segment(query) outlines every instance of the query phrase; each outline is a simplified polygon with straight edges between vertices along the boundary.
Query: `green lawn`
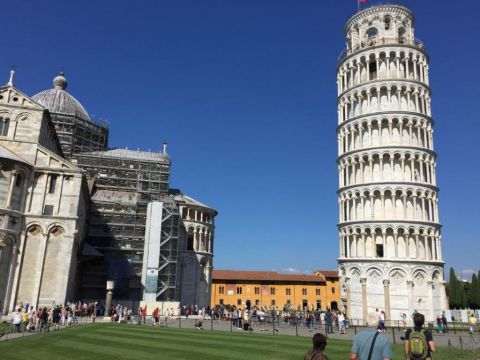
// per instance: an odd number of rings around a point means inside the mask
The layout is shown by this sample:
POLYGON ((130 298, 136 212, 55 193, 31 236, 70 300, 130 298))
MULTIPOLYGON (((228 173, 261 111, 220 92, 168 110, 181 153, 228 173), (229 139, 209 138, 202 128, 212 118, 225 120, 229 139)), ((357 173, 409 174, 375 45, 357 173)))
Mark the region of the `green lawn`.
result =
MULTIPOLYGON (((229 359, 249 360, 262 359, 301 359, 310 347, 311 340, 308 338, 287 336, 255 335, 243 333, 211 332, 207 330, 197 330, 109 324, 97 324, 95 325, 86 325, 38 335, 24 337, 0 342, 0 359, 24 360, 29 359, 41 360, 66 359, 70 360, 81 359, 113 359, 117 360, 126 359, 142 360, 147 359, 172 359, 176 360, 229 359)), ((352 342, 343 340, 328 340, 326 355, 332 360, 347 358, 352 342)), ((404 359, 401 355, 401 345, 394 347, 395 354, 394 359, 404 359)), ((475 359, 472 354, 462 357, 455 352, 452 359, 475 359)), ((448 354, 444 350, 435 356, 435 360, 448 358, 448 354)))

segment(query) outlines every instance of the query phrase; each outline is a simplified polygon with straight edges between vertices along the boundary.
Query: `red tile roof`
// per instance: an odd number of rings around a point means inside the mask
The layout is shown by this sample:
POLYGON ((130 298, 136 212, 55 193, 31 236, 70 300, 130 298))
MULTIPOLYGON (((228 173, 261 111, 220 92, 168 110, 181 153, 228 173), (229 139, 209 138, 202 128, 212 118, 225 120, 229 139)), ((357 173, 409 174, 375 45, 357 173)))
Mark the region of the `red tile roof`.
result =
POLYGON ((226 270, 213 270, 212 279, 215 280, 225 280, 248 281, 278 281, 289 282, 287 281, 296 282, 325 282, 325 278, 322 273, 322 276, 313 275, 291 274, 282 274, 277 272, 269 271, 248 271, 226 270))
POLYGON ((327 278, 338 278, 339 276, 338 270, 316 270, 315 273, 320 273, 326 277, 327 278))

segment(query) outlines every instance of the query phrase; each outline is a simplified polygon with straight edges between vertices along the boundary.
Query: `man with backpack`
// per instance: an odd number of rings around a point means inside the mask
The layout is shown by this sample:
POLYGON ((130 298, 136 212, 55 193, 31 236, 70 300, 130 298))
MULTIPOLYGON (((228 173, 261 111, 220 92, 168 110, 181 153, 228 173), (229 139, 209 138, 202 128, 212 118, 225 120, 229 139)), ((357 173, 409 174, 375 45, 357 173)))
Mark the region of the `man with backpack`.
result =
POLYGON ((423 314, 419 313, 415 313, 414 318, 413 316, 414 328, 412 329, 408 329, 405 335, 405 342, 404 346, 405 352, 405 359, 412 360, 432 360, 431 353, 436 351, 435 345, 433 338, 432 332, 428 329, 423 329, 425 318, 423 314))

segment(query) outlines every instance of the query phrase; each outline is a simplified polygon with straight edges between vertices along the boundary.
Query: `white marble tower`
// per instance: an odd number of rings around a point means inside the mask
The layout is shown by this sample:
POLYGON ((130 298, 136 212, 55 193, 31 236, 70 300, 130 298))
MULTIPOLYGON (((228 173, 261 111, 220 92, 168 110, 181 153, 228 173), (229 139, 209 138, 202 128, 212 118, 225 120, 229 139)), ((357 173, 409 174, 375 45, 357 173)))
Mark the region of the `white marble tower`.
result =
POLYGON ((338 260, 341 285, 341 301, 351 319, 363 320, 368 312, 385 309, 387 320, 399 320, 402 313, 409 315, 415 310, 424 313, 427 320, 432 320, 445 309, 445 291, 438 205, 438 188, 436 184, 436 154, 433 147, 433 120, 431 116, 428 56, 422 43, 414 37, 414 15, 407 7, 392 5, 380 5, 361 10, 348 20, 345 29, 347 47, 340 56, 337 69, 338 99, 338 156, 339 186, 338 191, 340 256, 338 260))

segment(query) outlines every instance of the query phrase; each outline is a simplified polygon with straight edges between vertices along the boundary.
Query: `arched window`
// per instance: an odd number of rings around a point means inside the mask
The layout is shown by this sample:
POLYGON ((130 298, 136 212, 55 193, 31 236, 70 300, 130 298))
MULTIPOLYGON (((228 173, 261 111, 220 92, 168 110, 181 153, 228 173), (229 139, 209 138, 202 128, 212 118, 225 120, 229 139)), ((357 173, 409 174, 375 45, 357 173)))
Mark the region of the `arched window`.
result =
POLYGON ((398 42, 401 44, 405 43, 406 39, 405 34, 406 36, 406 32, 405 28, 401 27, 399 27, 398 30, 398 42))
POLYGON ((389 16, 385 16, 384 21, 385 26, 385 30, 389 30, 391 26, 391 17, 389 16))
POLYGON ((16 178, 15 185, 17 187, 21 187, 23 183, 23 175, 20 173, 18 173, 16 178))
POLYGON ((374 27, 372 27, 367 30, 366 34, 369 40, 370 39, 375 39, 378 35, 378 30, 374 27))
POLYGON ((0 117, 0 136, 7 136, 8 132, 10 119, 8 118, 6 118, 0 117))

